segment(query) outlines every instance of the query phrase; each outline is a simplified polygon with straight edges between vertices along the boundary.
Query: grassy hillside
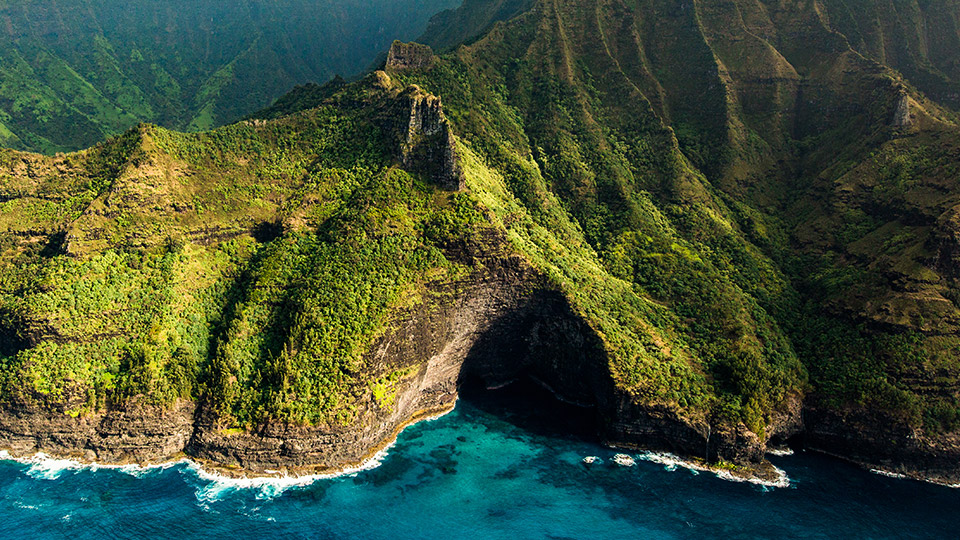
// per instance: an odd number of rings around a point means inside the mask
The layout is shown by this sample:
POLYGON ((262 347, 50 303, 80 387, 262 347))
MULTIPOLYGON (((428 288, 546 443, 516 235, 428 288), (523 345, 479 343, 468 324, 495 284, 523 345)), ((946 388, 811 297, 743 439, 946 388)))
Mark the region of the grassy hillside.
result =
POLYGON ((469 232, 481 216, 468 198, 439 191, 391 164, 381 132, 368 121, 374 106, 353 111, 332 105, 276 121, 237 124, 207 134, 185 135, 145 125, 89 150, 55 159, 6 151, 2 156, 4 250, 0 293, 4 400, 35 402, 76 415, 136 399, 163 404, 181 397, 214 399, 227 424, 277 418, 304 423, 350 419, 350 404, 377 388, 381 391, 403 373, 371 374, 361 362, 365 344, 384 331, 390 311, 417 302, 427 282, 450 280, 468 270, 448 261, 435 246, 469 232))
POLYGON ((200 131, 234 121, 266 105, 297 84, 326 81, 337 74, 349 76, 362 72, 395 38, 413 38, 423 30, 432 14, 455 5, 455 0, 347 2, 301 0, 220 2, 207 0, 70 1, 32 0, 0 3, 0 146, 48 153, 86 148, 143 120, 179 130, 200 131))
MULTIPOLYGON (((365 364, 370 345, 407 309, 441 288, 483 271, 480 259, 465 262, 451 255, 451 244, 482 245, 489 232, 508 240, 502 249, 527 261, 600 338, 615 385, 636 404, 660 406, 689 420, 721 427, 743 426, 764 441, 777 416, 799 397, 836 411, 864 411, 934 439, 960 429, 960 317, 958 175, 960 132, 952 106, 933 97, 937 89, 911 77, 911 66, 949 78, 958 53, 900 55, 889 64, 834 13, 842 4, 793 1, 538 0, 516 17, 495 22, 516 5, 474 1, 435 20, 460 20, 487 33, 413 69, 387 68, 356 83, 301 87, 245 122, 190 135, 144 125, 88 150, 51 159, 8 151, 0 154, 0 226, 4 229, 0 291, 4 400, 37 402, 77 415, 134 398, 166 403, 178 397, 211 399, 224 425, 246 427, 271 418, 308 425, 351 420, 360 402, 383 399, 406 373, 365 364), (467 185, 463 192, 442 191, 395 153, 395 136, 417 124, 406 117, 384 122, 398 111, 417 111, 404 100, 428 92, 442 97, 467 185)), ((955 39, 956 27, 929 23, 922 37, 927 45, 955 39)), ((913 24, 879 1, 864 4, 905 28, 913 24)), ((918 3, 915 11, 928 18, 935 3, 918 3)), ((937 6, 955 14, 956 1, 937 6)))
POLYGON ((599 258, 602 270, 628 282, 636 293, 666 308, 673 316, 665 325, 683 338, 661 349, 688 352, 727 415, 733 411, 757 432, 761 417, 786 395, 806 388, 814 401, 840 410, 864 410, 934 434, 960 428, 960 360, 956 353, 955 213, 958 130, 953 105, 957 48, 938 45, 957 40, 958 2, 890 4, 881 2, 826 3, 827 11, 799 1, 773 6, 752 1, 702 1, 687 9, 673 2, 641 1, 603 2, 539 1, 527 14, 495 26, 486 36, 448 56, 448 64, 410 79, 444 96, 452 119, 467 141, 495 167, 516 155, 535 162, 543 190, 553 195, 599 258), (870 42, 839 13, 869 13, 887 33, 870 42))

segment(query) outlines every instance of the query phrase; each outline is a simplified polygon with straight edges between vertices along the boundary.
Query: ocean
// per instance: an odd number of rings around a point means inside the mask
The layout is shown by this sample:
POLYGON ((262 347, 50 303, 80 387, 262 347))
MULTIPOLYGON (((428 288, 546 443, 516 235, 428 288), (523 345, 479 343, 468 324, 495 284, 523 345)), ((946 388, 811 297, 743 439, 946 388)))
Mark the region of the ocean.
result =
POLYGON ((611 449, 595 443, 583 418, 543 401, 532 402, 510 394, 480 393, 461 399, 453 413, 407 428, 375 467, 332 478, 279 481, 235 482, 208 475, 187 461, 154 468, 81 466, 75 462, 41 459, 24 462, 0 460, 0 539, 203 538, 362 538, 366 539, 479 538, 486 539, 727 538, 960 538, 960 490, 872 473, 829 457, 807 452, 770 458, 786 475, 778 487, 733 481, 710 472, 691 470, 663 455, 611 449), (592 465, 582 462, 587 455, 599 458, 592 465))

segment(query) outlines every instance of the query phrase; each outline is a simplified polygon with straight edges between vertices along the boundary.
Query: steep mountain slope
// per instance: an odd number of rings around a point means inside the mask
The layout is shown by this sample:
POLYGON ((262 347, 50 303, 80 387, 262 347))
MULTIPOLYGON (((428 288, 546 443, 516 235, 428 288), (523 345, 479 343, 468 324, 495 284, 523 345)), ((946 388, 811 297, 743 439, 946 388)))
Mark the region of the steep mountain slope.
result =
POLYGON ((960 67, 955 52, 960 45, 960 11, 956 3, 948 0, 921 2, 875 2, 830 0, 822 3, 826 17, 832 28, 844 35, 851 47, 865 56, 898 70, 929 97, 956 110, 960 107, 960 67))
POLYGON ((455 5, 455 0, 357 2, 353 1, 304 0, 227 2, 181 0, 91 1, 57 2, 49 0, 0 2, 0 146, 50 153, 87 147, 145 120, 176 129, 201 130, 234 121, 268 104, 296 84, 328 80, 336 74, 347 76, 359 73, 396 38, 412 38, 422 31, 432 14, 455 5))
MULTIPOLYGON (((757 465, 766 446, 803 433, 809 445, 898 471, 953 482, 960 480, 960 364, 957 206, 960 130, 948 100, 931 97, 951 84, 950 67, 959 53, 898 54, 853 34, 836 12, 851 3, 742 0, 539 0, 528 5, 478 0, 438 17, 426 40, 484 35, 439 57, 422 46, 394 44, 385 67, 358 82, 301 86, 249 120, 204 134, 184 135, 145 125, 84 152, 53 158, 10 152, 0 154, 3 250, 0 292, 4 411, 0 435, 16 449, 90 450, 102 459, 154 459, 184 449, 193 456, 255 470, 322 465, 332 467, 358 460, 413 417, 450 406, 460 377, 475 377, 492 386, 531 375, 564 399, 596 408, 600 435, 610 443, 667 448, 695 457, 757 465), (128 424, 164 411, 139 440, 123 440, 128 424), (941 87, 908 78, 908 71, 943 74, 941 87), (436 21, 462 21, 459 31, 437 38, 436 21)), ((860 6, 903 34, 923 19, 922 44, 954 40, 958 2, 917 3, 909 19, 881 1, 860 6)))
POLYGON ((534 0, 465 0, 460 7, 441 12, 432 17, 427 28, 417 41, 439 50, 450 48, 471 40, 485 33, 496 23, 510 19, 530 9, 534 4, 534 0))
MULTIPOLYGON (((920 453, 927 469, 946 468, 956 454, 957 368, 953 270, 940 253, 952 250, 951 221, 957 165, 955 115, 916 91, 903 76, 853 49, 816 3, 709 2, 541 2, 529 13, 497 28, 477 43, 457 51, 456 76, 428 75, 420 82, 447 97, 452 117, 467 139, 501 140, 535 159, 550 188, 561 198, 611 272, 626 266, 626 277, 678 313, 696 313, 691 342, 718 390, 735 387, 733 403, 718 410, 738 410, 743 421, 760 434, 753 412, 768 410, 782 393, 755 381, 783 381, 772 361, 796 350, 813 377, 808 441, 863 459, 902 465, 920 453), (641 188, 701 257, 719 268, 722 282, 735 286, 773 319, 774 333, 753 331, 742 312, 727 315, 728 323, 697 334, 696 328, 738 303, 702 286, 719 280, 703 272, 684 277, 662 261, 664 248, 633 238, 647 208, 634 209, 641 188), (706 177, 665 169, 672 160, 695 165, 706 177), (692 294, 669 284, 674 280, 702 288, 692 294), (509 115, 519 116, 523 131, 509 130, 509 115), (781 331, 793 346, 772 340, 781 331), (489 111, 504 109, 504 123, 489 111), (666 127, 678 144, 660 135, 666 127), (773 345, 766 348, 743 346, 752 342, 773 345)), ((952 27, 946 35, 927 34, 927 39, 952 40, 952 27)), ((956 14, 956 2, 938 7, 956 14)), ((893 17, 888 9, 878 4, 872 8, 893 17)))

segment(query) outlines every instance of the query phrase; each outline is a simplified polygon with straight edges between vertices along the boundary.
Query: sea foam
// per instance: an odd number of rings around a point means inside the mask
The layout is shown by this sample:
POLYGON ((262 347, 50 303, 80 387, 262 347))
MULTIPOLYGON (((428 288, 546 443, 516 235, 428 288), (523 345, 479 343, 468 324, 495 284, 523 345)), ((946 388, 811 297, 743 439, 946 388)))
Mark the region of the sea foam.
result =
POLYGON ((126 464, 122 465, 115 465, 81 461, 76 459, 54 457, 39 451, 34 455, 23 457, 15 457, 5 450, 0 450, 0 460, 12 461, 28 466, 25 474, 36 479, 52 480, 59 479, 65 472, 74 472, 82 470, 96 471, 101 470, 113 470, 137 477, 142 477, 153 471, 164 470, 182 464, 192 463, 188 460, 184 459, 152 465, 126 464))
POLYGON ((955 489, 960 488, 960 483, 950 483, 945 481, 929 478, 919 478, 881 469, 871 468, 868 472, 878 475, 896 479, 910 479, 955 489))
POLYGON ((791 484, 788 476, 782 469, 772 466, 777 478, 773 480, 767 480, 755 477, 743 477, 735 475, 727 470, 712 468, 698 463, 685 460, 673 454, 665 452, 645 452, 637 455, 638 459, 663 465, 666 470, 673 471, 680 467, 697 474, 701 472, 713 472, 719 479, 735 482, 745 482, 768 488, 788 488, 791 484))
MULTIPOLYGON (((355 475, 360 472, 375 468, 382 464, 389 451, 396 443, 395 439, 359 465, 328 473, 305 475, 284 475, 264 477, 230 477, 206 469, 200 464, 187 458, 151 465, 128 464, 113 465, 82 461, 75 459, 54 457, 41 452, 25 457, 15 457, 5 450, 0 450, 0 460, 14 461, 29 466, 25 473, 34 479, 57 480, 67 472, 107 470, 112 470, 140 478, 150 473, 176 467, 202 481, 196 492, 197 499, 203 503, 219 500, 230 493, 242 490, 257 490, 257 499, 272 499, 292 488, 306 486, 320 480, 355 475)), ((436 420, 451 412, 452 408, 441 413, 421 419, 408 425, 404 429, 418 423, 436 420)), ((266 471, 270 473, 279 473, 279 471, 266 471)))
POLYGON ((304 487, 320 480, 355 475, 360 472, 378 467, 388 455, 389 450, 395 443, 391 443, 357 466, 329 473, 302 475, 287 475, 272 477, 231 477, 207 470, 198 464, 191 461, 185 469, 200 479, 206 484, 198 488, 196 495, 198 500, 202 502, 213 502, 221 499, 233 492, 244 490, 254 490, 258 492, 256 498, 262 500, 268 500, 279 496, 291 488, 304 487))
POLYGON ((67 472, 111 470, 141 478, 152 472, 164 470, 180 466, 181 471, 201 480, 202 485, 197 487, 196 496, 202 502, 210 502, 219 500, 231 492, 242 490, 257 490, 257 499, 270 499, 278 496, 291 488, 306 486, 318 480, 355 475, 362 471, 375 468, 383 462, 394 443, 391 443, 359 465, 330 473, 307 475, 288 475, 273 477, 248 477, 234 478, 204 469, 202 465, 187 458, 155 465, 140 465, 136 464, 114 465, 84 462, 74 459, 52 457, 42 452, 26 457, 14 457, 6 451, 0 451, 0 460, 14 461, 27 466, 25 474, 37 480, 57 480, 67 472))
POLYGON ((879 469, 870 469, 869 472, 879 475, 891 478, 898 479, 908 479, 909 477, 903 474, 885 470, 879 469))

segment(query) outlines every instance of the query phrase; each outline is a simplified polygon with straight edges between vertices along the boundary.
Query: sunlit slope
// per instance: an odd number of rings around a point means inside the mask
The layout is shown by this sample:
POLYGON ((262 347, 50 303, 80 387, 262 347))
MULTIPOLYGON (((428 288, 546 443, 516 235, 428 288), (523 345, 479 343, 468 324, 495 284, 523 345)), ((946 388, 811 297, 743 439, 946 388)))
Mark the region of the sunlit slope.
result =
MULTIPOLYGON (((891 5, 861 1, 862 6, 792 2, 633 2, 545 1, 449 56, 449 63, 414 79, 444 96, 457 129, 493 164, 519 156, 535 162, 543 186, 581 231, 605 268, 678 316, 668 327, 681 330, 692 359, 719 395, 750 396, 766 410, 803 383, 790 358, 798 354, 810 373, 814 401, 845 410, 872 411, 934 434, 957 428, 956 286, 953 270, 958 131, 948 89, 958 56, 956 47, 928 46, 956 40, 956 2, 891 5), (911 54, 878 53, 838 15, 840 8, 869 12, 890 29, 882 41, 910 44, 911 54), (938 73, 939 87, 918 73, 938 73)), ((739 411, 758 409, 738 396, 739 411)))
MULTIPOLYGON (((206 133, 186 135, 146 125, 83 152, 50 158, 5 151, 0 174, 3 238, 0 307, 5 400, 28 402, 78 415, 139 399, 168 404, 179 398, 204 400, 226 429, 243 429, 272 420, 310 426, 361 421, 376 407, 386 407, 422 357, 387 366, 372 361, 374 342, 436 296, 458 296, 469 281, 506 273, 499 260, 524 269, 521 289, 556 292, 597 339, 598 370, 612 382, 613 411, 654 411, 702 435, 755 449, 800 429, 800 404, 857 419, 849 435, 891 428, 913 441, 947 441, 960 425, 957 185, 960 140, 955 113, 901 63, 893 67, 851 38, 822 5, 807 2, 538 0, 529 6, 475 1, 442 16, 486 33, 437 57, 419 47, 401 47, 403 59, 356 83, 301 86, 249 120, 206 133), (435 180, 438 166, 462 172, 463 189, 442 189, 435 180)), ((939 72, 947 75, 951 59, 938 52, 939 72)))

